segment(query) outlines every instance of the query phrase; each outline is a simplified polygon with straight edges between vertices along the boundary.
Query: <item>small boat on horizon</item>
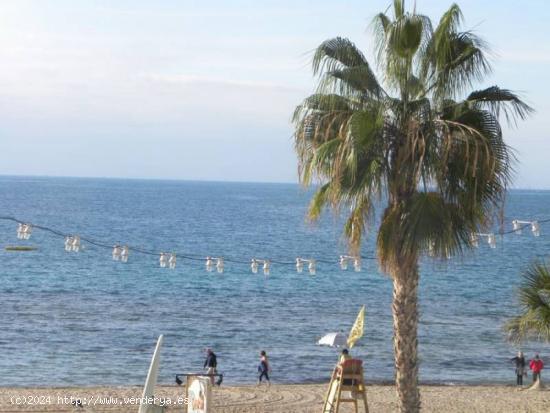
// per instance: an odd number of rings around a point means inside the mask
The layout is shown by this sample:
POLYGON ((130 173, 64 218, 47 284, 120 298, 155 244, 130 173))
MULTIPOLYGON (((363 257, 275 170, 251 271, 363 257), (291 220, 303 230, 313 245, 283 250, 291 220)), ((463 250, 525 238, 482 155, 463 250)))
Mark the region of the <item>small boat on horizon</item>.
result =
POLYGON ((6 252, 7 251, 34 251, 38 249, 37 247, 33 246, 13 246, 9 245, 5 247, 6 252))

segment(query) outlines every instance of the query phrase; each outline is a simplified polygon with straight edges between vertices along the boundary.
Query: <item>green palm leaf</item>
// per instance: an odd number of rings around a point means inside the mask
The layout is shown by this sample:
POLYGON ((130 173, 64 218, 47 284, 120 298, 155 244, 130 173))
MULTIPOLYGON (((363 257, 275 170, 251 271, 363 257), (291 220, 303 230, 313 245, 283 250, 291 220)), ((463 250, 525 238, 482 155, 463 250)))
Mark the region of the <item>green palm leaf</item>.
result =
POLYGON ((505 325, 505 329, 508 333, 508 338, 512 341, 518 343, 527 340, 537 340, 545 342, 550 342, 550 270, 547 264, 542 262, 534 262, 522 275, 523 280, 518 292, 521 311, 520 315, 514 317, 505 325))

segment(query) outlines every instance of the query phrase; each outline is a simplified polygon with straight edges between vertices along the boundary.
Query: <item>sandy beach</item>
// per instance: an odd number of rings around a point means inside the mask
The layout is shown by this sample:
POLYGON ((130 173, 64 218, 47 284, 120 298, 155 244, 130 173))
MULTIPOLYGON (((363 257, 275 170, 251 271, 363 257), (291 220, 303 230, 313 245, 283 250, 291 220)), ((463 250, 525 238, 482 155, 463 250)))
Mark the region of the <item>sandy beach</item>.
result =
MULTIPOLYGON (((0 412, 72 412, 76 411, 89 412, 137 412, 137 407, 131 398, 141 397, 141 387, 28 388, 0 388, 0 412), (70 402, 71 397, 95 402, 93 406, 74 407, 70 402), (37 404, 23 403, 32 400, 37 404)), ((502 412, 548 412, 550 408, 550 391, 531 391, 519 390, 511 386, 422 386, 422 412, 469 412, 502 412)), ((314 385, 273 385, 269 387, 244 386, 215 388, 213 393, 214 403, 213 413, 266 413, 270 412, 301 413, 320 412, 326 385, 314 385)), ((371 412, 396 412, 396 396, 393 386, 373 385, 368 387, 369 408, 371 412)), ((159 386, 156 396, 174 401, 179 397, 184 398, 184 388, 173 386, 159 386)), ((183 412, 183 406, 170 406, 166 411, 183 412)), ((344 408, 342 412, 351 411, 351 408, 344 408)))

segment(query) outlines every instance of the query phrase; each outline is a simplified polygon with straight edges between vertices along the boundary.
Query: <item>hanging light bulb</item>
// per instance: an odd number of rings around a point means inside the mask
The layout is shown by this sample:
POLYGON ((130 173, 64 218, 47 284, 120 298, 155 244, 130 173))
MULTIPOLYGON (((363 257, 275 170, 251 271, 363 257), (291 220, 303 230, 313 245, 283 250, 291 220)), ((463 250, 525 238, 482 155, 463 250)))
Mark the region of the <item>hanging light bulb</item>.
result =
POLYGON ((491 233, 487 235, 488 241, 489 246, 494 249, 495 247, 496 249, 496 238, 495 234, 491 233))
POLYGON ((258 270, 258 263, 256 259, 252 259, 251 262, 251 270, 253 274, 257 274, 258 270))
POLYGON ((70 252, 79 252, 81 248, 80 236, 67 236, 66 238, 65 236, 64 247, 65 251, 70 252))
POLYGON ((32 231, 32 227, 29 223, 28 225, 27 223, 25 233, 25 238, 26 240, 30 239, 30 238, 32 231))
POLYGON ((22 230, 22 239, 28 240, 30 237, 32 230, 32 229, 31 225, 27 224, 24 224, 22 230))
POLYGON ((270 273, 270 261, 268 260, 264 260, 263 267, 263 272, 265 276, 268 276, 270 273))
POLYGON ((211 257, 207 257, 206 260, 206 269, 208 272, 212 272, 213 270, 213 261, 211 257))
POLYGON ((341 255, 339 260, 340 268, 343 270, 347 270, 348 266, 348 260, 346 256, 341 255))
POLYGON ((174 269, 176 268, 176 264, 177 258, 176 260, 176 255, 177 254, 173 253, 169 255, 168 264, 170 269, 174 269))
POLYGON ((167 266, 168 258, 168 254, 167 254, 163 252, 160 253, 159 264, 161 268, 165 268, 167 266))
POLYGON ((67 236, 65 239, 64 245, 65 247, 65 251, 70 252, 72 248, 72 237, 67 236))
POLYGON ((72 238, 71 247, 71 251, 75 252, 79 252, 81 247, 80 238, 79 236, 75 236, 72 238))
POLYGON ((531 221, 513 220, 512 223, 514 232, 517 234, 521 234, 523 226, 525 226, 530 225, 533 235, 537 237, 540 236, 540 225, 538 221, 531 221))
POLYGON ((309 260, 308 268, 309 272, 311 275, 315 275, 316 273, 316 264, 315 260, 311 259, 313 260, 309 260))
MULTIPOLYGON (((112 254, 112 259, 115 261, 119 261, 121 257, 121 254, 122 250, 120 246, 116 245, 113 247, 112 254)), ((162 267, 162 262, 161 265, 162 267)))
POLYGON ((303 263, 301 258, 296 258, 296 267, 297 273, 302 273, 303 271, 303 263))
POLYGON ((360 257, 355 257, 353 263, 354 269, 356 272, 360 272, 362 267, 361 266, 361 261, 360 257))
POLYGON ((470 233, 470 245, 475 248, 478 248, 479 246, 479 238, 477 234, 476 233, 472 233, 471 235, 470 233))
POLYGON ((531 228, 532 232, 535 237, 539 237, 541 233, 540 229, 540 225, 538 221, 533 221, 531 224, 531 228))
POLYGON ((512 223, 514 233, 520 235, 522 234, 522 226, 518 220, 513 220, 512 223))
POLYGON ((25 239, 25 240, 29 239, 32 231, 32 226, 29 224, 18 223, 17 232, 17 238, 20 239, 25 239))
POLYGON ((223 258, 217 258, 216 266, 217 272, 221 274, 222 273, 224 272, 224 262, 223 258))
POLYGON ((120 261, 125 263, 128 262, 129 254, 129 247, 127 246, 123 246, 120 253, 120 261))

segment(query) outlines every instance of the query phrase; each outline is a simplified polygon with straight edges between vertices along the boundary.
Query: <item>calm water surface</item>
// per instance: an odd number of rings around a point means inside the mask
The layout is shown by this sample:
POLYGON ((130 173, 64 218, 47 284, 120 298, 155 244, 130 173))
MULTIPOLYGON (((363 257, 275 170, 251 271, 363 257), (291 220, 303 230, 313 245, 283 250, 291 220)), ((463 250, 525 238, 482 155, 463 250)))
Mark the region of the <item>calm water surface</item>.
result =
MULTIPOLYGON (((294 267, 273 264, 271 277, 251 274, 247 265, 227 263, 224 275, 204 271, 204 264, 179 259, 176 271, 158 268, 158 258, 133 254, 127 264, 112 262, 109 251, 85 244, 82 253, 65 253, 62 239, 36 229, 27 244, 39 247, 36 252, 16 253, 0 250, 0 372, 0 385, 57 385, 134 384, 143 383, 157 335, 165 334, 160 381, 171 384, 175 373, 201 370, 204 348, 211 345, 218 354, 220 369, 231 384, 255 381, 258 351, 265 349, 271 357, 275 382, 300 382, 326 380, 336 357, 334 349, 317 347, 314 342, 324 333, 349 328, 362 304, 367 306, 366 333, 354 353, 365 359, 367 379, 371 381, 393 380, 391 282, 378 272, 375 261, 365 262, 363 272, 341 271, 336 264, 318 264, 317 276, 296 273, 294 267)), ((305 209, 311 195, 292 185, 52 178, 0 177, 0 213, 115 244, 119 242, 155 250, 246 259, 253 257, 288 260, 298 256, 336 259, 345 250, 338 218, 329 214, 316 226, 304 223, 305 209)), ((514 294, 521 272, 532 259, 545 257, 550 249, 550 227, 543 225, 541 238, 535 238, 526 230, 522 236, 506 236, 495 251, 484 244, 472 255, 444 263, 423 262, 420 295, 420 331, 421 381, 450 383, 513 382, 514 370, 507 360, 517 350, 506 343, 501 326, 517 309, 514 294)), ((550 191, 514 191, 508 196, 508 218, 550 218, 550 191)), ((19 244, 14 223, 0 221, 0 246, 19 244)), ((535 344, 524 348, 528 355, 540 350, 544 358, 547 348, 535 344)), ((364 255, 373 255, 372 239, 364 247, 364 255)))

